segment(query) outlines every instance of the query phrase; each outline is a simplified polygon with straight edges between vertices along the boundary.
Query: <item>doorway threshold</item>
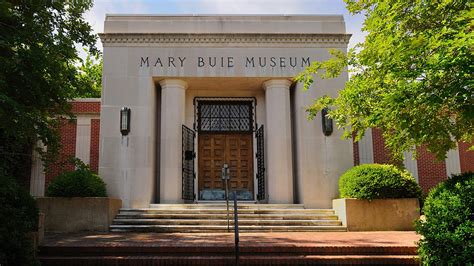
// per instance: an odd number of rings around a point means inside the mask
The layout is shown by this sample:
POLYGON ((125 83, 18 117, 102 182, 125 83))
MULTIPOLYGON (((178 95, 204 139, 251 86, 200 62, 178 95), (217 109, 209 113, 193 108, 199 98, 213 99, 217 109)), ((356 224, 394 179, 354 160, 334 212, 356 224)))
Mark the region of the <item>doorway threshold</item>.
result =
MULTIPOLYGON (((226 204, 226 201, 224 200, 198 200, 194 203, 199 204, 226 204)), ((258 204, 257 201, 253 200, 237 200, 238 204, 258 204)), ((233 200, 229 200, 229 204, 233 204, 233 200)))

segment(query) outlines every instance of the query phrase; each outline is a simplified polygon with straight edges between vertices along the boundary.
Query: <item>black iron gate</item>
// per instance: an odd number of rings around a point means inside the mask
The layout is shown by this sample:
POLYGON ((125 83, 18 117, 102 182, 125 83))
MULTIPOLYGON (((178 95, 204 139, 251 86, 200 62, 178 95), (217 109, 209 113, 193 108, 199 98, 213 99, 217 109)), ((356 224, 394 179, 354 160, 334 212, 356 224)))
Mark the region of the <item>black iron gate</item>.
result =
POLYGON ((182 199, 189 201, 193 201, 195 199, 194 186, 194 180, 196 176, 195 171, 195 161, 196 154, 194 150, 196 132, 182 124, 182 199))
POLYGON ((258 187, 257 196, 257 200, 261 200, 265 199, 265 175, 264 154, 264 128, 262 124, 255 133, 256 137, 257 147, 256 157, 257 161, 257 176, 256 174, 258 187))

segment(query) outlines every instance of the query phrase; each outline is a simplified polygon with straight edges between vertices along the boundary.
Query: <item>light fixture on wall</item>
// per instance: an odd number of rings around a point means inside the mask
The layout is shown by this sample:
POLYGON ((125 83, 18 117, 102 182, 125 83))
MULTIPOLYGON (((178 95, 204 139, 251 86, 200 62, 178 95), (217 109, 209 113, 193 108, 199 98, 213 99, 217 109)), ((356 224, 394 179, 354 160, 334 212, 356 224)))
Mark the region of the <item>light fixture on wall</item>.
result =
POLYGON ((323 133, 325 136, 329 136, 332 134, 333 130, 333 120, 327 116, 329 110, 328 108, 324 108, 321 110, 322 120, 322 129, 323 133))
POLYGON ((127 107, 122 107, 120 111, 120 131, 123 136, 125 136, 129 134, 130 130, 130 123, 131 113, 131 109, 127 107))

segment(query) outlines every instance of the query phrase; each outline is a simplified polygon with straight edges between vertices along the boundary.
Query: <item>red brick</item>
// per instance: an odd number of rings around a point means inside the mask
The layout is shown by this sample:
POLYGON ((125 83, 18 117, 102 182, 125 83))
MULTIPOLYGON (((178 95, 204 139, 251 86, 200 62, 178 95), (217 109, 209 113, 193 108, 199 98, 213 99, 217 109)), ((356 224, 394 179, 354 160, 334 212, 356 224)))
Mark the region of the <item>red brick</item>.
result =
POLYGON ((74 101, 72 103, 71 101, 72 108, 72 112, 75 114, 84 113, 95 114, 100 114, 101 102, 82 102, 74 101))
POLYGON ((355 134, 352 134, 353 148, 353 152, 354 166, 356 166, 360 164, 360 158, 359 147, 358 142, 355 142, 355 134))
POLYGON ((471 145, 474 145, 474 141, 470 143, 471 144, 464 142, 460 142, 459 145, 459 154, 460 160, 461 172, 470 172, 468 171, 474 172, 474 151, 470 151, 468 150, 471 145))
POLYGON ((59 131, 60 133, 60 141, 61 147, 59 153, 58 161, 50 165, 48 170, 45 176, 45 188, 47 188, 52 179, 62 172, 65 171, 70 171, 74 170, 74 165, 68 162, 68 159, 75 156, 76 148, 76 137, 77 125, 76 120, 61 119, 61 123, 59 131))
POLYGON ((373 128, 372 131, 373 149, 373 153, 374 163, 383 164, 393 164, 394 162, 393 158, 391 155, 390 151, 386 146, 385 141, 382 135, 382 131, 381 129, 373 128))
POLYGON ((439 183, 447 179, 446 164, 444 160, 440 161, 436 159, 435 155, 427 151, 425 147, 417 149, 418 156, 417 161, 419 183, 422 188, 424 193, 427 193, 428 191, 439 183))
POLYGON ((90 153, 90 169, 96 173, 98 173, 99 155, 99 149, 100 129, 100 119, 91 119, 91 132, 90 153))

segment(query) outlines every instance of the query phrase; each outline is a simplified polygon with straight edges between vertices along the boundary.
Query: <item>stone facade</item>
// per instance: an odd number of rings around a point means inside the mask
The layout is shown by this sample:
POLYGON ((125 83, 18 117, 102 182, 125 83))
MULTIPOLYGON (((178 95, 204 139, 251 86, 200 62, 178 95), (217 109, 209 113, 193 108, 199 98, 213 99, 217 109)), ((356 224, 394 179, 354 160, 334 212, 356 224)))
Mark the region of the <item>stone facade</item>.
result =
MULTIPOLYGON (((333 199, 338 197, 338 177, 353 165, 363 163, 386 163, 390 158, 379 130, 369 130, 363 140, 358 143, 340 139, 342 132, 336 129, 328 136, 323 135, 320 114, 312 121, 308 121, 305 109, 316 98, 325 95, 336 96, 348 78, 345 71, 340 77, 329 80, 316 80, 308 92, 303 90, 302 85, 294 82, 293 77, 315 60, 329 59, 328 48, 339 49, 345 52, 350 35, 346 34, 343 16, 151 16, 107 15, 104 31, 100 36, 104 47, 104 62, 102 99, 86 99, 73 102, 73 110, 78 118, 62 127, 63 156, 73 155, 90 164, 106 182, 109 196, 122 200, 124 207, 148 207, 150 203, 183 203, 183 159, 182 126, 198 131, 194 150, 198 151, 200 133, 195 124, 199 121, 196 106, 197 99, 252 99, 255 128, 264 126, 265 190, 261 203, 301 203, 310 208, 330 208, 333 199), (119 129, 121 107, 127 107, 131 109, 130 134, 122 135, 119 129)), ((426 190, 448 174, 472 169, 472 152, 465 152, 460 143, 460 149, 452 152, 441 168, 432 163, 433 159, 423 154, 417 161, 412 160, 409 153, 403 164, 415 175, 426 190)), ((44 176, 40 163, 33 163, 31 190, 33 195, 43 196, 45 187, 55 173, 44 176)), ((259 182, 255 176, 253 190, 255 201, 259 182)), ((195 194, 199 196, 198 175, 195 183, 195 194)), ((253 137, 253 152, 257 151, 257 140, 253 137)), ((257 158, 255 158, 253 175, 257 174, 257 158)), ((197 174, 200 167, 196 158, 194 167, 197 174)))
MULTIPOLYGON (((425 193, 442 181, 446 179, 448 174, 446 166, 448 161, 453 159, 448 157, 445 161, 436 161, 435 156, 424 149, 420 149, 420 154, 418 160, 414 160, 407 158, 404 163, 406 168, 416 177, 420 185, 425 193)), ((61 154, 68 154, 68 156, 77 156, 76 148, 77 134, 77 125, 74 121, 71 123, 64 123, 61 132, 62 143, 67 145, 62 146, 61 154)), ((91 119, 91 126, 90 163, 91 169, 97 171, 98 166, 100 119, 91 119)), ((466 143, 459 143, 459 149, 453 152, 458 152, 457 158, 460 169, 457 173, 474 171, 474 152, 468 150, 469 145, 466 143)), ((34 195, 43 196, 45 187, 45 175, 42 171, 42 167, 33 161, 33 166, 31 190, 36 191, 34 195)), ((360 155, 358 142, 353 142, 353 157, 354 165, 360 165, 359 159, 360 155)), ((97 100, 86 103, 86 110, 93 110, 98 103, 100 108, 100 102, 98 98, 97 100)), ((384 142, 380 140, 371 144, 374 146, 379 146, 377 149, 381 150, 384 142)), ((384 155, 379 156, 390 158, 389 150, 384 148, 384 155)), ((47 174, 47 183, 54 177, 54 174, 47 174)), ((374 160, 374 163, 387 163, 384 161, 374 160)), ((77 111, 76 116, 81 116, 83 113, 77 111)), ((73 108, 75 108, 77 102, 73 102, 73 108)), ((83 106, 83 99, 78 101, 83 106)), ((449 155, 455 157, 450 151, 449 155)), ((99 116, 99 112, 95 115, 99 116)), ((59 172, 59 164, 57 168, 59 172)))

